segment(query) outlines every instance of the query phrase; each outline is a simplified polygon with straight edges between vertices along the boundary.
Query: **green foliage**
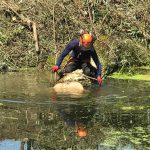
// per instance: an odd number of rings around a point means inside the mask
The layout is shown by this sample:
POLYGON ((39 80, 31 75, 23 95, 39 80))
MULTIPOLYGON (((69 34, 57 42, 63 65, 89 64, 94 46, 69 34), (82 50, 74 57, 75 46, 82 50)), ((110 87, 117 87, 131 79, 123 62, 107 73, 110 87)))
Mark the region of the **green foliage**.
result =
POLYGON ((10 38, 10 36, 4 33, 0 32, 0 44, 1 46, 5 45, 9 42, 10 38))
POLYGON ((127 79, 137 80, 141 80, 150 81, 150 75, 145 75, 139 74, 141 75, 137 74, 133 74, 135 75, 131 74, 127 73, 129 74, 115 73, 111 75, 111 78, 121 79, 125 79, 129 80, 127 79))
MULTIPOLYGON (((148 128, 138 127, 133 127, 135 128, 128 130, 130 131, 126 131, 125 129, 119 132, 118 130, 112 129, 111 129, 104 134, 107 134, 108 138, 102 143, 100 144, 103 145, 105 147, 107 147, 112 148, 112 149, 116 147, 117 143, 120 143, 120 147, 122 147, 122 149, 126 149, 124 148, 127 147, 126 143, 133 143, 131 144, 136 146, 133 146, 139 148, 142 143, 146 143, 149 144, 149 140, 150 136, 148 134, 147 136, 148 129, 149 131, 149 126, 146 127, 148 128)), ((132 146, 131 150, 133 148, 132 146)), ((145 147, 146 149, 148 148, 146 147, 145 147)))
MULTIPOLYGON (((95 44, 104 67, 106 68, 114 68, 123 72, 130 72, 132 67, 144 65, 147 66, 150 64, 149 55, 150 41, 150 37, 149 33, 150 29, 149 22, 150 7, 149 0, 141 1, 140 0, 132 1, 124 0, 126 1, 99 1, 95 0, 75 1, 69 0, 65 1, 61 1, 53 0, 54 1, 41 0, 33 1, 27 0, 20 3, 17 1, 6 1, 11 3, 13 9, 21 15, 23 15, 33 21, 37 23, 38 30, 39 46, 41 51, 44 51, 44 55, 41 56, 43 61, 46 62, 49 55, 55 56, 53 52, 58 51, 62 51, 68 41, 78 36, 77 32, 81 29, 93 30, 97 34, 98 40, 95 44), (100 39, 106 35, 107 39, 100 39), (100 40, 103 43, 99 43, 100 40)), ((8 60, 13 61, 9 59, 14 57, 12 57, 12 51, 8 53, 8 49, 16 49, 20 51, 29 51, 35 54, 29 58, 36 60, 36 54, 34 46, 32 28, 30 25, 22 23, 16 14, 12 11, 7 9, 5 5, 1 4, 0 10, 1 16, 0 21, 1 19, 2 24, 0 28, 0 48, 9 55, 8 60), (12 20, 15 16, 16 20, 12 20)), ((22 66, 30 64, 26 62, 21 54, 19 63, 16 62, 16 60, 12 63, 22 66)), ((48 61, 48 62, 50 66, 52 61, 48 61)), ((28 56, 28 52, 24 53, 28 56)), ((1 57, 4 55, 0 53, 1 57)), ((37 62, 31 63, 36 64, 37 62)))

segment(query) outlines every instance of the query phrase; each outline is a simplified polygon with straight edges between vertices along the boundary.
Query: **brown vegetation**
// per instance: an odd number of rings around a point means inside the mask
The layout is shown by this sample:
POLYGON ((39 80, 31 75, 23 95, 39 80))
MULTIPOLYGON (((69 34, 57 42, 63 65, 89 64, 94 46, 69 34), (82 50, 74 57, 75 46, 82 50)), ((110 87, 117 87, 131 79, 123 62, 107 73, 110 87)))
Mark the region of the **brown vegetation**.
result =
POLYGON ((48 56, 52 56, 53 58, 56 53, 62 50, 66 43, 73 38, 78 36, 78 32, 81 28, 94 31, 98 38, 95 44, 97 50, 100 56, 103 65, 110 73, 115 70, 129 71, 132 66, 149 65, 150 61, 149 57, 150 39, 150 5, 149 0, 134 0, 130 1, 126 0, 112 0, 108 1, 100 0, 34 0, 2 0, 0 4, 0 61, 8 64, 8 66, 22 67, 27 66, 34 67, 38 65, 41 67, 45 66, 45 63, 48 62, 48 66, 54 65, 54 59, 47 61, 48 56), (34 35, 38 34, 38 39, 34 35), (32 27, 36 24, 35 28, 32 27))

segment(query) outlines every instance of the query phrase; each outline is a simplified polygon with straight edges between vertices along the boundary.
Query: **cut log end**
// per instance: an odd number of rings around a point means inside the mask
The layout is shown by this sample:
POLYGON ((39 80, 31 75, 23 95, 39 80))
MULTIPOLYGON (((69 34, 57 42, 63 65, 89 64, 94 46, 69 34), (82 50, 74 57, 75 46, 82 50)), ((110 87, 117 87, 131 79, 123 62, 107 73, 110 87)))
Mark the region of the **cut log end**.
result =
POLYGON ((72 82, 67 82, 61 83, 57 83, 54 87, 55 92, 65 94, 74 94, 78 95, 79 93, 79 95, 83 93, 84 93, 84 88, 81 83, 74 81, 72 82))

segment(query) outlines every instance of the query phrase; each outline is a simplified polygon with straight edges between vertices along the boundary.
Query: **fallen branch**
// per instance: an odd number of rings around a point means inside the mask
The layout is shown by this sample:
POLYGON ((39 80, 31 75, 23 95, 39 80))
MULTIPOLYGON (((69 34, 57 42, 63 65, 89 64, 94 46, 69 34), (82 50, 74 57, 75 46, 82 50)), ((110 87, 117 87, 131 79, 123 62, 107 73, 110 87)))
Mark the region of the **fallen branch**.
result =
POLYGON ((14 117, 7 117, 3 116, 2 118, 7 119, 18 120, 18 118, 14 117))
POLYGON ((35 44, 35 48, 38 55, 40 52, 38 44, 38 39, 37 34, 36 23, 34 22, 32 22, 33 33, 35 44))
POLYGON ((27 23, 28 26, 32 26, 33 30, 33 37, 35 44, 35 49, 37 54, 40 54, 39 46, 38 45, 38 41, 37 32, 36 23, 32 21, 28 18, 24 17, 23 15, 18 13, 14 8, 4 1, 1 2, 4 4, 7 8, 8 6, 8 10, 9 8, 14 14, 20 18, 20 21, 21 19, 23 23, 27 23))

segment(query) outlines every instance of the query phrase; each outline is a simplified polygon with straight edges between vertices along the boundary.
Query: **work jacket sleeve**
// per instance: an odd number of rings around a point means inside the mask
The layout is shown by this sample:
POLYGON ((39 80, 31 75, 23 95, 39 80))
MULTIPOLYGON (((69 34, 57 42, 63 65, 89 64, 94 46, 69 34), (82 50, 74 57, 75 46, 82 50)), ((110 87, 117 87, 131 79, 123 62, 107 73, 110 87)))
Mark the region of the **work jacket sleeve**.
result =
POLYGON ((75 44, 74 40, 73 42, 72 40, 65 48, 58 58, 56 64, 58 66, 60 66, 62 62, 66 55, 68 55, 70 51, 74 48, 75 44))
POLYGON ((92 60, 93 58, 95 65, 96 63, 97 71, 97 76, 100 75, 101 77, 101 69, 102 67, 100 61, 96 52, 95 49, 94 49, 91 54, 92 56, 92 60))

